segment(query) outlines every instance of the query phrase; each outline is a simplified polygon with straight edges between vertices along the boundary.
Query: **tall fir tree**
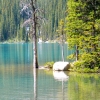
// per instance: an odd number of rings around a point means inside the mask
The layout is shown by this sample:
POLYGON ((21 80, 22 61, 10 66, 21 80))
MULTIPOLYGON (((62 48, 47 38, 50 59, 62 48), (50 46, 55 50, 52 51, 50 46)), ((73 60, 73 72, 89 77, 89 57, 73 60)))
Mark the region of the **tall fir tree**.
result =
POLYGON ((90 68, 100 67, 100 61, 99 63, 100 57, 100 52, 99 54, 100 48, 100 26, 99 28, 100 22, 100 13, 99 15, 100 9, 100 5, 99 7, 100 1, 98 0, 86 0, 88 1, 82 0, 69 0, 67 4, 67 10, 68 16, 66 18, 67 22, 66 26, 68 42, 70 47, 74 48, 76 45, 77 47, 76 51, 80 52, 80 54, 78 54, 79 60, 78 58, 80 67, 81 68, 87 67, 90 68))

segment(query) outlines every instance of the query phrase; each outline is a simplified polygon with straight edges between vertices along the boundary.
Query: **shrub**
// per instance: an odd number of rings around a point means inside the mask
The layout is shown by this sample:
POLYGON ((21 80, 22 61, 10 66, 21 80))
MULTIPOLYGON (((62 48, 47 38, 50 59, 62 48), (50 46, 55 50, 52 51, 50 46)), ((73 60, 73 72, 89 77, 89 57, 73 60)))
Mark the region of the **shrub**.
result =
POLYGON ((49 62, 45 63, 45 67, 50 69, 54 68, 53 67, 54 62, 52 61, 53 62, 49 62))
POLYGON ((94 55, 87 53, 85 53, 81 55, 80 61, 84 62, 83 63, 83 65, 86 69, 87 67, 90 68, 94 68, 95 67, 94 64, 96 63, 94 57, 95 59, 94 55))

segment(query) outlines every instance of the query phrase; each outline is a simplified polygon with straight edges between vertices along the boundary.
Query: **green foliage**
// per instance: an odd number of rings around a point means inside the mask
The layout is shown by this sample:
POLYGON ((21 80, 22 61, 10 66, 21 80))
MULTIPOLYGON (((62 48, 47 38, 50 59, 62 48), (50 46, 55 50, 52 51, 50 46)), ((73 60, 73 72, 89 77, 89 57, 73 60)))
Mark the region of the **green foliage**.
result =
POLYGON ((63 43, 66 39, 66 38, 65 25, 64 20, 61 19, 59 23, 58 28, 56 31, 57 32, 56 39, 57 40, 59 40, 57 41, 63 43))
POLYGON ((77 73, 71 72, 73 73, 69 73, 70 81, 69 79, 68 86, 68 98, 71 98, 68 100, 86 100, 84 99, 91 100, 95 100, 95 98, 98 100, 99 100, 99 94, 100 84, 99 86, 100 82, 100 75, 95 73, 88 73, 90 74, 86 73, 82 74, 83 73, 77 73))
POLYGON ((73 54, 69 54, 71 55, 67 56, 67 59, 74 61, 75 59, 75 55, 73 54))
POLYGON ((76 62, 71 66, 70 71, 73 71, 81 73, 97 73, 99 69, 98 67, 95 67, 92 69, 88 67, 86 67, 83 65, 85 64, 79 61, 78 61, 76 62))
POLYGON ((93 68, 92 66, 95 66, 91 64, 95 64, 96 60, 95 62, 95 58, 94 55, 87 53, 83 53, 80 59, 81 62, 83 62, 82 65, 83 63, 84 67, 88 67, 93 68))
POLYGON ((42 26, 40 30, 41 31, 40 38, 41 36, 44 41, 47 40, 52 40, 56 39, 58 35, 56 34, 59 34, 55 31, 58 29, 58 25, 61 19, 65 18, 66 12, 65 14, 66 8, 66 6, 67 0, 38 0, 39 7, 45 11, 45 12, 43 16, 47 19, 47 22, 43 25, 42 26), (49 3, 49 7, 48 5, 49 3))
MULTIPOLYGON (((99 68, 100 68, 100 62, 99 64, 100 58, 100 38, 100 26, 99 28, 100 22, 100 14, 99 16, 100 9, 100 5, 99 7, 100 1, 96 0, 90 0, 86 1, 82 0, 69 0, 67 4, 67 12, 68 14, 66 18, 67 22, 66 27, 67 41, 69 45, 71 48, 75 48, 75 46, 77 46, 76 53, 78 54, 78 60, 75 64, 76 69, 80 69, 80 68, 86 72, 87 71, 88 73, 89 69, 91 69, 91 73, 96 67, 99 68), (77 51, 78 51, 80 52, 77 53, 77 51), (85 70, 83 69, 86 68, 85 70)), ((75 55, 77 58, 76 54, 75 55)))
POLYGON ((94 55, 86 53, 82 54, 81 58, 77 61, 73 63, 71 69, 72 71, 83 72, 98 72, 99 66, 97 63, 97 61, 95 61, 95 59, 94 55))
MULTIPOLYGON (((24 32, 22 27, 21 27, 24 22, 27 18, 26 14, 24 12, 23 15, 20 14, 21 10, 21 2, 22 2, 26 3, 25 2, 29 3, 29 0, 6 0, 8 1, 4 0, 0 0, 0 41, 8 41, 9 39, 13 40, 13 38, 16 38, 16 41, 20 41, 25 40, 23 41, 27 40, 26 29, 24 32)), ((38 8, 41 9, 42 13, 40 15, 40 11, 39 14, 42 19, 42 16, 46 19, 45 24, 43 24, 44 22, 41 21, 41 26, 39 30, 40 30, 40 33, 36 35, 40 35, 38 37, 42 38, 44 41, 48 40, 52 40, 56 38, 56 33, 57 35, 56 29, 57 31, 59 21, 65 17, 66 5, 67 0, 38 0, 37 3, 38 8), (49 3, 49 7, 48 5, 49 3)), ((31 39, 28 36, 29 40, 31 39)))
POLYGON ((5 1, 7 0, 1 0, 0 3, 0 12, 1 10, 0 17, 1 20, 0 21, 1 26, 0 24, 0 41, 4 41, 15 38, 19 29, 20 19, 20 15, 18 14, 19 12, 19 1, 17 0, 12 0, 14 1, 10 0, 5 1))
POLYGON ((54 62, 53 61, 51 62, 47 62, 45 65, 46 68, 50 69, 54 68, 53 67, 54 62))

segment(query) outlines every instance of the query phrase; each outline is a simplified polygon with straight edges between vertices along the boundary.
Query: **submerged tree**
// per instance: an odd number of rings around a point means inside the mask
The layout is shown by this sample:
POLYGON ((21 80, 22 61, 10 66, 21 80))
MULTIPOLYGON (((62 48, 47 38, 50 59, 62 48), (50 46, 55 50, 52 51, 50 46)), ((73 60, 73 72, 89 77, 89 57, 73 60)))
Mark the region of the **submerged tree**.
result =
POLYGON ((33 59, 34 65, 32 65, 36 68, 38 68, 38 63, 37 48, 37 38, 40 34, 40 29, 42 25, 46 20, 43 16, 43 15, 45 12, 37 6, 38 2, 37 4, 37 0, 26 0, 26 1, 24 4, 22 0, 22 8, 21 13, 22 15, 25 14, 25 20, 27 20, 23 23, 23 27, 24 26, 27 28, 29 28, 30 32, 29 32, 31 35, 33 43, 34 58, 34 61, 33 59))
POLYGON ((37 36, 36 32, 37 24, 37 0, 31 0, 32 12, 32 33, 33 31, 32 36, 34 44, 33 45, 34 49, 33 47, 34 53, 34 67, 37 68, 38 68, 38 64, 37 53, 37 36))
POLYGON ((26 20, 23 25, 24 26, 27 28, 27 27, 31 27, 32 29, 32 33, 31 31, 32 35, 33 44, 33 48, 34 54, 33 52, 34 55, 33 60, 34 58, 33 63, 34 68, 38 68, 38 64, 37 51, 37 30, 38 18, 37 14, 39 10, 37 7, 37 0, 31 0, 24 3, 22 0, 22 5, 21 14, 23 14, 23 12, 26 16, 25 20, 26 18, 26 20))

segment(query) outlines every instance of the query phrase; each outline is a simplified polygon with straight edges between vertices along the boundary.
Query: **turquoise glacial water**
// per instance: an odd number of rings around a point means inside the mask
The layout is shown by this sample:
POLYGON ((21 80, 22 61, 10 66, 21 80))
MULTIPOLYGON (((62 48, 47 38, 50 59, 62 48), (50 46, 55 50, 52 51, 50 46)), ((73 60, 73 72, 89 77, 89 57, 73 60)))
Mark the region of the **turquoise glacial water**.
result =
MULTIPOLYGON (((37 84, 35 87, 35 83, 34 78, 35 80, 33 65, 33 58, 32 43, 19 43, 15 44, 0 44, 0 100, 100 100, 100 74, 79 74, 67 72, 55 72, 48 70, 43 70, 37 69, 36 84, 37 84)), ((45 62, 52 61, 57 61, 61 60, 61 47, 59 44, 55 44, 49 43, 51 44, 42 43, 44 44, 38 44, 38 55, 39 65, 43 65, 45 62)), ((67 45, 65 45, 64 48, 64 55, 66 60, 66 56, 73 52, 73 51, 68 50, 67 45)))

